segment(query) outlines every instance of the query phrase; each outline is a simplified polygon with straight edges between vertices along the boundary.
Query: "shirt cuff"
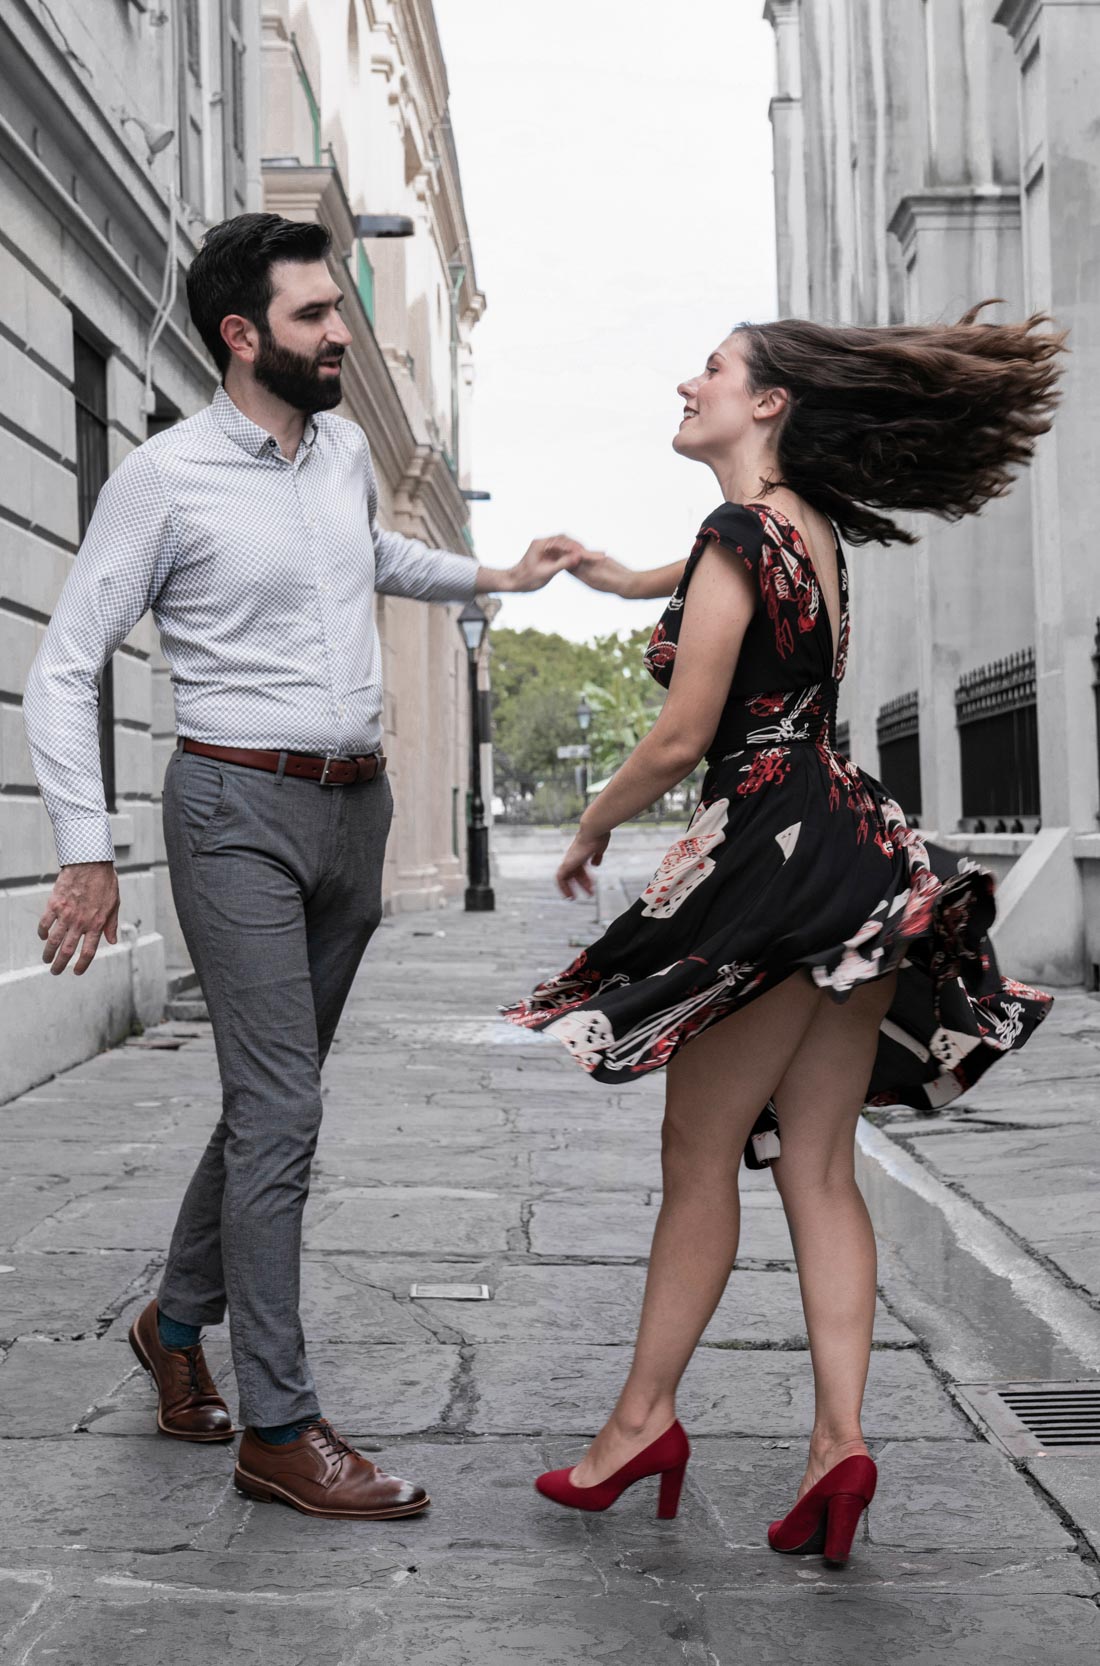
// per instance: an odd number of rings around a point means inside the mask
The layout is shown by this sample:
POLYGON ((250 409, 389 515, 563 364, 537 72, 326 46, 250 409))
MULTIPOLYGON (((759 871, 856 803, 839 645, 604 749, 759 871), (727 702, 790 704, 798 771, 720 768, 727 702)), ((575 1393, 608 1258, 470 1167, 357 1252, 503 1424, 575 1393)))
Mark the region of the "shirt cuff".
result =
POLYGON ((109 815, 105 813, 86 817, 59 817, 54 823, 54 838, 59 867, 77 864, 99 862, 114 862, 115 856, 109 815))

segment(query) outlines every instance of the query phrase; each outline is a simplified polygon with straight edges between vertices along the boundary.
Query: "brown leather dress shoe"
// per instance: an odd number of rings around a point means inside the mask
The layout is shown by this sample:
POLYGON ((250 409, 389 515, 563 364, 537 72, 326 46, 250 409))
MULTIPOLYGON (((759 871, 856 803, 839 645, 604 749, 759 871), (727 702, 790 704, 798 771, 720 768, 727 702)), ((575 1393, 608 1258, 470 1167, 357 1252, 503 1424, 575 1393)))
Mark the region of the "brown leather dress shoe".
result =
POLYGON ((157 1425, 161 1433, 175 1438, 197 1442, 230 1441, 236 1433, 227 1405, 218 1393, 206 1363, 201 1345, 183 1349, 165 1348, 160 1340, 157 1319, 157 1303, 153 1300, 136 1319, 129 1332, 130 1345, 141 1364, 151 1375, 158 1393, 157 1425))
POLYGON ((385 1519, 419 1514, 431 1501, 422 1487, 386 1474, 336 1434, 329 1422, 320 1419, 292 1441, 278 1446, 263 1441, 251 1427, 246 1428, 239 1449, 234 1479, 238 1489, 253 1499, 283 1502, 308 1515, 349 1519, 385 1519))

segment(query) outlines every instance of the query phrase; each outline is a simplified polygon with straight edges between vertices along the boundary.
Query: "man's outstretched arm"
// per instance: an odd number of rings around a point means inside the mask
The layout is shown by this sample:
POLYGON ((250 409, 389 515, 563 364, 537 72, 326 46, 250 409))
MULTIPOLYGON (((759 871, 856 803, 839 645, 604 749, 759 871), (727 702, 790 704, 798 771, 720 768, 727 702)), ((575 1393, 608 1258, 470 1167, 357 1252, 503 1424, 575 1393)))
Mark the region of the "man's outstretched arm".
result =
POLYGON ((394 595, 428 601, 464 601, 479 593, 532 591, 541 588, 559 571, 572 569, 583 552, 583 546, 563 535, 535 540, 515 566, 504 570, 479 566, 469 555, 430 547, 420 540, 379 526, 377 515, 377 488, 369 446, 363 436, 362 459, 366 472, 370 532, 375 556, 375 592, 384 595, 394 595))

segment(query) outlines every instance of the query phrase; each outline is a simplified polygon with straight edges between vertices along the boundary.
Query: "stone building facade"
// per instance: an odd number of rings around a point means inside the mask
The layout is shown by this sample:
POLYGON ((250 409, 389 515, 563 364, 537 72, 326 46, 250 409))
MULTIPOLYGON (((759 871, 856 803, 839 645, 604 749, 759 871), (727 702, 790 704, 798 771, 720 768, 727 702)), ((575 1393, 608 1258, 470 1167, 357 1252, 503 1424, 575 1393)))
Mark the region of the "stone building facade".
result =
MULTIPOLYGON (((263 187, 265 207, 289 217, 322 220, 334 233, 334 273, 346 293, 344 315, 353 334, 341 413, 361 423, 370 440, 378 473, 381 521, 437 546, 472 551, 464 489, 469 487, 469 413, 473 374, 470 335, 485 306, 477 285, 449 116, 446 72, 430 0, 263 0, 263 187), (414 228, 408 237, 359 237, 355 226, 361 215, 403 217, 414 228)), ((379 597, 378 614, 384 655, 386 743, 396 808, 387 860, 386 899, 391 910, 437 906, 464 886, 465 798, 468 767, 467 658, 454 607, 379 597)))
POLYGON ((777 91, 772 102, 780 314, 870 325, 955 319, 978 300, 1001 298, 990 320, 1044 310, 1070 332, 1062 407, 1031 468, 1004 498, 957 525, 914 516, 917 548, 853 550, 854 650, 840 705, 854 758, 895 788, 922 825, 1000 875, 998 940, 1003 958, 1024 975, 1055 984, 1100 983, 1100 835, 1097 831, 1100 571, 1091 533, 1100 512, 1100 154, 1093 125, 1100 102, 1100 0, 766 0, 777 48, 777 91))
MULTIPOLYGON (((89 7, 78 0, 5 0, 0 22, 0 1102, 161 1015, 172 979, 186 980, 186 956, 171 903, 159 818, 160 780, 174 741, 169 679, 148 617, 114 657, 101 689, 102 749, 122 891, 120 945, 103 946, 86 976, 53 979, 41 962, 36 926, 56 872, 52 833, 36 788, 20 720, 23 683, 103 480, 135 444, 210 400, 217 376, 187 318, 183 275, 208 223, 259 207, 326 221, 334 232, 333 272, 346 290, 354 338, 344 412, 368 430, 388 524, 460 550, 468 546, 465 479, 471 370, 469 331, 481 311, 447 116, 446 76, 427 0, 280 5, 251 0, 121 0, 89 7), (390 245, 358 240, 355 212, 410 214, 415 236, 390 245)), ((390 908, 433 906, 461 887, 468 725, 465 651, 451 609, 386 600, 380 611, 388 684, 386 728, 399 807, 385 887, 390 908)))

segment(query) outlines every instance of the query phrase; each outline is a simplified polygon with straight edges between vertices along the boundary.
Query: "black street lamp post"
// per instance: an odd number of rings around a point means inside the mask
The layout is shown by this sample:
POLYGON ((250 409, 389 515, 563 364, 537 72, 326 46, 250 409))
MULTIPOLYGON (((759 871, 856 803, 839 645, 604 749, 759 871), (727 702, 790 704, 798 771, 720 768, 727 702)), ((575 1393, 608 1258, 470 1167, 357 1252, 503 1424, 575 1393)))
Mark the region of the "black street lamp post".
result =
POLYGON ((576 711, 576 718, 584 740, 584 748, 581 759, 581 781, 582 809, 587 807, 589 774, 587 734, 593 711, 582 693, 576 711))
POLYGON ((490 879, 488 830, 481 784, 481 761, 482 727, 477 655, 488 625, 487 617, 474 598, 463 609, 458 622, 467 648, 468 660, 470 721, 470 780, 467 821, 468 884, 465 895, 465 911, 494 911, 495 901, 490 879))

